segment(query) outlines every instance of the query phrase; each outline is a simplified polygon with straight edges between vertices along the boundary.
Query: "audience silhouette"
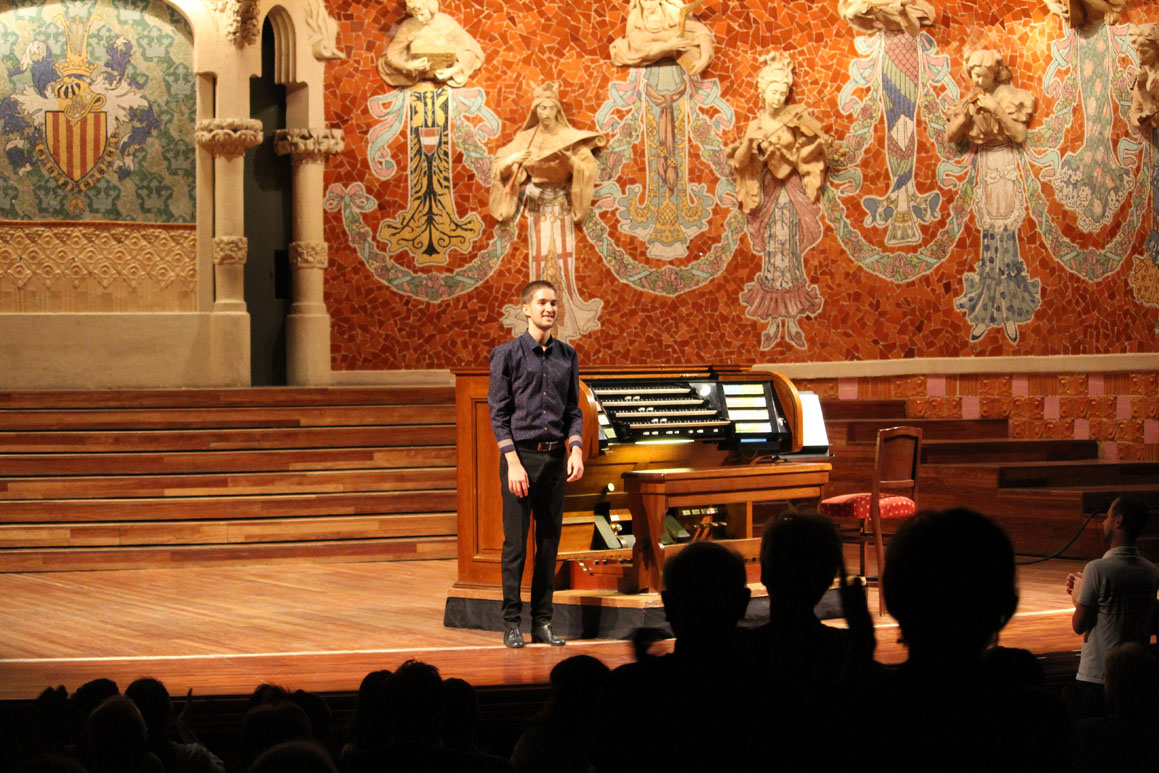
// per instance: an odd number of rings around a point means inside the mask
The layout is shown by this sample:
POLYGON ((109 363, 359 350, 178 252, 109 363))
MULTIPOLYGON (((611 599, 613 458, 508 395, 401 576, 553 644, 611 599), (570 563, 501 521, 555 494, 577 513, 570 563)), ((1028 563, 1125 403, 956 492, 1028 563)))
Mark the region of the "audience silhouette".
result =
POLYGON ((902 525, 888 548, 882 582, 886 605, 898 623, 909 658, 891 677, 872 713, 870 737, 882 740, 873 750, 877 762, 896 770, 1069 770, 1069 720, 1061 700, 1042 691, 990 677, 996 672, 983 667, 983 655, 1015 612, 1018 603, 1013 546, 1007 536, 994 522, 969 509, 922 513, 902 525))
MULTIPOLYGON (((136 679, 121 696, 114 681, 99 678, 80 686, 71 697, 64 687, 50 688, 22 709, 21 722, 0 721, 0 773, 384 773, 507 773, 774 769, 844 770, 854 765, 898 771, 939 770, 1159 771, 1159 661, 1148 651, 1149 619, 1131 627, 1130 642, 1113 648, 1098 665, 1107 712, 1073 724, 1060 698, 1047 690, 1044 666, 1030 651, 997 646, 998 637, 1019 604, 1012 542, 993 521, 969 509, 923 512, 901 526, 888 549, 881 590, 908 652, 907 662, 889 670, 875 661, 876 637, 863 586, 845 579, 842 545, 831 521, 813 513, 788 512, 767 524, 761 541, 760 578, 769 595, 769 621, 752 631, 741 626, 751 598, 744 559, 722 544, 701 540, 680 547, 666 563, 661 601, 675 641, 670 655, 651 654, 658 631, 642 630, 636 638, 636 661, 614 669, 586 654, 563 659, 552 670, 545 706, 527 721, 508 758, 480 750, 491 748, 485 731, 478 746, 479 702, 473 686, 460 679, 443 679, 435 666, 418 661, 367 674, 360 685, 348 742, 343 748, 328 701, 320 695, 263 683, 251 693, 235 744, 215 755, 193 733, 189 694, 178 717, 166 685, 153 678, 136 679), (820 622, 817 603, 833 589, 840 595, 845 627, 820 622)), ((1138 536, 1139 518, 1117 503, 1106 528, 1113 542, 1138 536)), ((1137 605, 1147 619, 1155 592, 1146 588, 1137 605)), ((1087 582, 1100 577, 1098 566, 1085 572, 1087 582)))

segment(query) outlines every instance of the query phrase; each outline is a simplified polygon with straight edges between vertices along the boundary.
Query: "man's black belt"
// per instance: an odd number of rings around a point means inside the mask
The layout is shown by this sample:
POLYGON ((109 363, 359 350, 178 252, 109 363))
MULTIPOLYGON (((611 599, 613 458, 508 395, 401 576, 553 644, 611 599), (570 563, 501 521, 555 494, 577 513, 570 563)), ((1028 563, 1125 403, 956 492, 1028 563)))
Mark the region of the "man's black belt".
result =
POLYGON ((563 447, 566 441, 564 440, 554 440, 550 441, 516 441, 515 445, 520 448, 537 451, 544 452, 554 451, 563 447))

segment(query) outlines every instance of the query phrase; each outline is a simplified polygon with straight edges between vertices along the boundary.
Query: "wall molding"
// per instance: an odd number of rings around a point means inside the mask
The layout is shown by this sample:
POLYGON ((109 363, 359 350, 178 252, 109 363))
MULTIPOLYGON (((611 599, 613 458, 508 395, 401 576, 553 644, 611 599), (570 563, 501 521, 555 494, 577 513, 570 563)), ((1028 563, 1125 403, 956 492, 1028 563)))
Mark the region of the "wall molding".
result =
MULTIPOLYGON (((1053 373, 1090 373, 1159 371, 1159 353, 1131 353, 1127 354, 960 358, 931 358, 896 360, 763 364, 754 365, 756 369, 780 372, 792 379, 821 378, 867 378, 912 375, 1053 373)), ((455 379, 449 369, 384 371, 358 370, 332 371, 331 385, 442 386, 453 384, 455 379)))
POLYGON ((756 365, 757 369, 779 372, 792 379, 815 378, 866 378, 917 375, 1052 373, 1090 373, 1159 370, 1159 353, 1130 353, 1124 354, 1032 356, 937 358, 916 358, 912 359, 793 363, 764 363, 756 365))

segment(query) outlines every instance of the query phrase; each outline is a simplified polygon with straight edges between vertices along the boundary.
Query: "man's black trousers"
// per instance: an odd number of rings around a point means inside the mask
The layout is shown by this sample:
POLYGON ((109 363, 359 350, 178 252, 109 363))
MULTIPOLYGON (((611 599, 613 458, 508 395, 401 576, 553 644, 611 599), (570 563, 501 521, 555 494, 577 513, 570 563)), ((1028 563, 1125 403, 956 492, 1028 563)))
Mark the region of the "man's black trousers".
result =
POLYGON ((519 447, 517 453, 529 479, 529 495, 520 499, 508 489, 508 466, 505 455, 501 455, 499 475, 502 497, 504 543, 502 552, 503 618, 505 626, 518 626, 521 619, 522 604, 520 590, 531 518, 535 519, 535 550, 531 591, 531 618, 533 623, 550 622, 552 618, 555 565, 559 543, 566 483, 567 449, 563 446, 552 451, 542 452, 519 447))

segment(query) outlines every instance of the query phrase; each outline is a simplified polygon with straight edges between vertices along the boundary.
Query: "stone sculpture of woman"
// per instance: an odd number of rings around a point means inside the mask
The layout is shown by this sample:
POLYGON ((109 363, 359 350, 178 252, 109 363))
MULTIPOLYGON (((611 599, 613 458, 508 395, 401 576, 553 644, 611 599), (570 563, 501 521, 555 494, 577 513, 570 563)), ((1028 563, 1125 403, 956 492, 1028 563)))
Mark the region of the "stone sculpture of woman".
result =
POLYGON ((838 0, 838 14, 856 29, 871 32, 881 29, 903 30, 912 36, 916 36, 922 26, 930 26, 936 18, 936 12, 932 5, 925 0, 838 0))
POLYGON ((405 0, 409 16, 403 21, 377 65, 380 76, 387 84, 397 87, 412 86, 421 81, 433 81, 461 88, 482 64, 484 59, 483 51, 477 42, 458 22, 439 10, 438 0, 405 0))
POLYGON ((1030 92, 1010 85, 1011 75, 999 51, 981 50, 968 54, 965 70, 975 87, 955 105, 947 126, 947 139, 956 142, 964 140, 978 146, 975 165, 977 191, 973 209, 982 232, 981 254, 976 272, 964 275, 964 292, 955 301, 955 306, 965 313, 971 325, 970 340, 979 340, 991 327, 1002 327, 1011 343, 1019 340, 1018 324, 1031 320, 1041 301, 1039 280, 1029 280, 1026 266, 1019 254, 1017 231, 1025 215, 1025 197, 1018 158, 1014 146, 1023 143, 1036 101, 1030 92))
POLYGON ((1133 90, 1129 116, 1130 121, 1140 132, 1147 134, 1159 121, 1159 24, 1152 23, 1133 26, 1130 32, 1130 39, 1139 57, 1139 65, 1133 90))
POLYGON ((1114 23, 1126 8, 1127 0, 1046 0, 1047 9, 1074 27, 1082 27, 1090 23, 1104 20, 1110 23, 1114 23))
POLYGON ((822 230, 818 197, 827 175, 827 137, 807 106, 786 103, 793 80, 791 60, 777 51, 764 58, 765 64, 757 79, 763 107, 758 117, 749 124, 741 140, 726 150, 737 179, 737 194, 742 211, 748 215, 747 230, 753 250, 762 255, 762 266, 754 281, 747 284, 739 299, 747 304, 748 317, 770 323, 762 336, 761 349, 771 348, 780 337, 782 326, 785 338, 798 349, 807 347, 798 317, 816 315, 824 303, 816 286, 808 283, 803 264, 803 253, 820 240, 822 230))
POLYGON ((610 48, 610 56, 614 64, 621 66, 639 66, 670 58, 677 60, 689 75, 695 76, 708 67, 714 54, 713 36, 709 29, 690 15, 691 10, 704 0, 683 4, 674 0, 631 0, 625 36, 614 41, 610 48))
MULTIPOLYGON (((575 277, 575 223, 582 222, 590 210, 597 171, 597 163, 592 151, 606 143, 604 136, 596 132, 572 128, 565 115, 555 84, 548 83, 534 90, 531 109, 523 127, 510 142, 498 151, 493 162, 489 209, 494 218, 504 221, 516 216, 521 199, 528 216, 530 280, 547 279, 556 285, 561 301, 556 323, 556 336, 566 341, 598 327, 598 314, 603 302, 599 300, 585 301, 580 298, 575 277)), ((518 306, 505 309, 505 323, 516 329, 527 322, 518 306)))

